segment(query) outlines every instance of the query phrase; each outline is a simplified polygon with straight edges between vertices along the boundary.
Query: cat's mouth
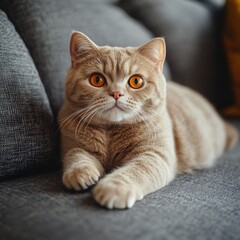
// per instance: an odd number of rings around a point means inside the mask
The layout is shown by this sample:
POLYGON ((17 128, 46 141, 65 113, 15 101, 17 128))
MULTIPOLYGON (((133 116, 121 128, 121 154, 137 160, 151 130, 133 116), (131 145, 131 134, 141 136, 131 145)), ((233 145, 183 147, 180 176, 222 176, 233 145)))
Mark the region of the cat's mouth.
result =
POLYGON ((107 110, 110 111, 116 109, 123 111, 125 111, 122 107, 121 108, 117 102, 116 102, 114 106, 111 107, 107 110))
POLYGON ((124 107, 124 104, 117 101, 116 102, 111 104, 106 110, 107 111, 114 111, 118 110, 122 112, 126 112, 126 107, 124 107))

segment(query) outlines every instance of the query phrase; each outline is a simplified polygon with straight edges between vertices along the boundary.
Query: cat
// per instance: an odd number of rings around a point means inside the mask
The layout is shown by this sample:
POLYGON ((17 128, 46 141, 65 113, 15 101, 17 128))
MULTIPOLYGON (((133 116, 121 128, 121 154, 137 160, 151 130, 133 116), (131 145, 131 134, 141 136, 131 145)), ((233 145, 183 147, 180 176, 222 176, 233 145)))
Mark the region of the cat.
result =
POLYGON ((161 38, 154 38, 144 45, 139 47, 128 47, 124 48, 104 46, 100 47, 81 32, 72 32, 70 43, 71 66, 65 82, 65 100, 58 117, 61 135, 61 154, 63 166, 63 175, 62 180, 66 188, 78 191, 85 190, 93 186, 92 193, 95 200, 101 205, 109 209, 116 208, 121 209, 130 208, 147 194, 162 188, 175 178, 177 174, 190 172, 194 170, 212 167, 216 159, 227 150, 232 148, 238 140, 238 133, 236 129, 221 118, 208 101, 199 94, 188 88, 172 82, 167 82, 162 72, 166 53, 165 39, 161 38))

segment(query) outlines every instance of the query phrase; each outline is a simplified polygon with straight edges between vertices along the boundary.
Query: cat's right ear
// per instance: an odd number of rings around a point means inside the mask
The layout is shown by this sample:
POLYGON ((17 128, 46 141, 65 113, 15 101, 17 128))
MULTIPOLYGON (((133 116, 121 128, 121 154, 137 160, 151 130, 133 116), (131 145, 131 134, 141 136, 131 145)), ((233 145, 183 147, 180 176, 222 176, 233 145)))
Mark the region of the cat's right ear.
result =
POLYGON ((83 61, 91 55, 98 53, 98 48, 96 44, 92 41, 84 34, 80 32, 74 31, 71 36, 70 41, 70 51, 72 66, 73 68, 77 68, 79 62, 83 61))

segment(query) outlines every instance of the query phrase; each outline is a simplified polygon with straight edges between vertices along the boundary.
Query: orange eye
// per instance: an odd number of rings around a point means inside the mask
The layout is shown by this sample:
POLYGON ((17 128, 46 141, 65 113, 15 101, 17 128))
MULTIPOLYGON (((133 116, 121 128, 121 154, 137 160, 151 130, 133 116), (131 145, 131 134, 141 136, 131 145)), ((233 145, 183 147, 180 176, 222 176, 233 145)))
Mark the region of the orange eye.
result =
POLYGON ((129 85, 134 89, 138 89, 142 87, 144 83, 144 81, 140 76, 136 75, 132 76, 129 80, 129 85))
POLYGON ((90 77, 90 81, 91 85, 93 85, 95 87, 102 87, 106 82, 105 78, 100 74, 94 74, 90 77))

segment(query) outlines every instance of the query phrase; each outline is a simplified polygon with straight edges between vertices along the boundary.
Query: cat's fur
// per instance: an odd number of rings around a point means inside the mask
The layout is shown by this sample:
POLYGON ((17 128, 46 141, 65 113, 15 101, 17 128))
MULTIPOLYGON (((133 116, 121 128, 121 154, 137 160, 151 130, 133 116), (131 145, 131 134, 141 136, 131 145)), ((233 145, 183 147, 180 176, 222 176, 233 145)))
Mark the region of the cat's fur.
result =
POLYGON ((162 70, 165 57, 165 43, 163 38, 156 38, 139 48, 98 47, 87 37, 82 33, 74 32, 71 37, 70 49, 72 64, 66 79, 64 104, 59 114, 59 120, 61 131, 61 145, 63 168, 63 183, 67 188, 79 191, 96 184, 93 190, 93 196, 98 203, 109 208, 131 208, 136 201, 142 199, 145 195, 167 185, 178 173, 189 172, 195 169, 201 169, 213 166, 214 162, 224 151, 233 147, 237 140, 238 134, 234 127, 224 122, 213 108, 202 96, 187 88, 171 82, 166 83, 162 70), (92 73, 100 73, 106 78, 107 84, 100 88, 94 87, 88 82, 92 73), (144 88, 133 90, 128 84, 128 79, 135 74, 141 75, 145 82, 144 88), (125 95, 116 100, 110 94, 114 91, 118 91, 125 95), (116 102, 121 109, 115 106, 116 102))

